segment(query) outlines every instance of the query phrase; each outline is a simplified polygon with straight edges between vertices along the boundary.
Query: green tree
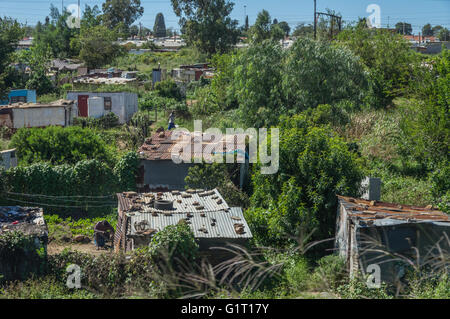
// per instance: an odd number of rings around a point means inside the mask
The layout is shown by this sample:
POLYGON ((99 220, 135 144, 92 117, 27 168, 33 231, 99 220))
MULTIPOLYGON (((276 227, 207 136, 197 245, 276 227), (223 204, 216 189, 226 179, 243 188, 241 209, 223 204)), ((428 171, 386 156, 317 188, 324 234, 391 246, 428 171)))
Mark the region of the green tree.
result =
POLYGON ((278 23, 279 27, 284 31, 284 35, 287 36, 289 36, 291 29, 288 23, 284 21, 282 21, 278 23))
POLYGON ((262 10, 258 15, 254 25, 250 28, 249 32, 251 41, 255 43, 259 43, 263 41, 268 39, 279 40, 284 36, 284 32, 282 28, 277 24, 272 24, 271 16, 267 10, 262 10))
POLYGON ((125 50, 119 44, 115 43, 118 37, 116 31, 110 30, 106 27, 102 25, 91 27, 92 28, 81 29, 81 34, 75 43, 81 48, 79 58, 84 61, 87 67, 94 68, 109 64, 116 58, 124 54, 125 50))
POLYGON ((23 35, 23 30, 20 25, 17 21, 7 17, 1 18, 0 16, 0 100, 5 95, 10 84, 7 78, 10 72, 9 64, 11 63, 12 58, 12 54, 15 50, 17 44, 20 39, 23 35))
POLYGON ((448 29, 447 28, 443 28, 438 32, 437 37, 438 37, 440 41, 449 41, 450 39, 450 33, 448 29))
POLYGON ((163 14, 162 13, 158 13, 156 16, 153 31, 155 37, 166 37, 166 28, 163 14))
POLYGON ((199 248, 198 244, 195 239, 192 231, 186 223, 180 223, 176 225, 169 225, 157 233, 152 239, 149 248, 155 260, 162 260, 169 265, 173 267, 176 267, 186 262, 194 262, 197 257, 197 253, 199 248))
POLYGON ((108 28, 113 29, 117 27, 123 27, 127 32, 130 26, 140 17, 143 15, 144 9, 141 5, 141 0, 107 0, 102 4, 103 16, 103 22, 108 28))
POLYGON ((443 164, 447 165, 449 158, 450 130, 449 112, 450 102, 450 51, 444 48, 440 56, 436 56, 433 60, 433 68, 421 68, 417 76, 418 80, 416 93, 424 103, 414 105, 409 115, 402 118, 401 126, 405 134, 408 138, 408 143, 402 145, 405 153, 411 155, 430 169, 433 169, 443 164))
POLYGON ((228 51, 237 41, 238 33, 237 27, 238 21, 230 18, 234 3, 227 0, 213 0, 209 1, 197 0, 171 0, 175 14, 180 18, 179 23, 182 29, 183 34, 188 44, 196 46, 201 51, 208 54, 221 53, 228 51))

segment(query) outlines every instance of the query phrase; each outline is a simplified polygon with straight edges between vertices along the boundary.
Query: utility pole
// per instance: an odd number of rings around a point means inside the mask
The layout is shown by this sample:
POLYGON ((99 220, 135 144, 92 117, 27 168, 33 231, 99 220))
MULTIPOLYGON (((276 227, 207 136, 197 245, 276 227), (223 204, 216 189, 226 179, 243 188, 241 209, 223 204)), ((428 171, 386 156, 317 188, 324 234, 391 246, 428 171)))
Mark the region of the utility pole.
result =
POLYGON ((390 25, 389 27, 390 16, 386 17, 388 18, 387 28, 389 29, 390 25))
POLYGON ((316 13, 316 0, 314 0, 314 39, 318 38, 317 37, 317 28, 316 13))

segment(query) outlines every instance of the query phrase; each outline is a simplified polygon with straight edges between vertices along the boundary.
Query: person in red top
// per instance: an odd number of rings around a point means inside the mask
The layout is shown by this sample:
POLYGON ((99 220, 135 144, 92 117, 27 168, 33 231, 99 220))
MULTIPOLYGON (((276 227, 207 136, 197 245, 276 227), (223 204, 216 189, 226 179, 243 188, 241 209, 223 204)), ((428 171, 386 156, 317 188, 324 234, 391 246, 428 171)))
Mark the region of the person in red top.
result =
POLYGON ((111 238, 114 233, 114 228, 105 220, 98 222, 94 227, 94 242, 97 247, 97 250, 104 247, 105 246, 105 242, 111 238))

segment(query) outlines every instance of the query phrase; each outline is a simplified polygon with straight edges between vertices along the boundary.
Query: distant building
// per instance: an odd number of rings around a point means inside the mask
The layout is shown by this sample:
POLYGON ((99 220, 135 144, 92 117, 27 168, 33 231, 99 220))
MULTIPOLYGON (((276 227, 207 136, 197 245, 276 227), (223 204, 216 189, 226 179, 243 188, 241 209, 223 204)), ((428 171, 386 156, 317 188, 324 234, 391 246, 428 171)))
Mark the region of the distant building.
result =
POLYGON ((52 71, 65 72, 73 72, 77 71, 77 73, 80 68, 83 68, 84 63, 78 63, 72 60, 64 59, 55 59, 51 61, 51 64, 50 68, 52 71))
POLYGON ((374 265, 379 268, 380 280, 387 282, 397 282, 406 273, 404 260, 409 260, 413 263, 423 265, 428 263, 431 267, 435 261, 443 269, 450 267, 450 261, 448 257, 450 253, 450 220, 449 215, 437 210, 431 206, 421 207, 380 202, 373 200, 356 199, 350 197, 338 196, 339 204, 337 213, 336 248, 340 256, 345 258, 349 274, 353 276, 360 272, 363 274, 372 273, 374 265), (433 262, 430 258, 436 258, 433 262), (438 257, 444 256, 442 260, 438 257))
MULTIPOLYGON (((145 141, 138 151, 141 163, 139 168, 138 183, 138 188, 144 191, 159 189, 168 190, 179 190, 185 188, 185 178, 188 174, 189 168, 198 165, 192 161, 196 158, 203 159, 203 153, 197 153, 196 144, 196 139, 203 135, 200 131, 189 134, 189 136, 183 136, 176 139, 172 139, 172 131, 157 132, 145 141), (191 153, 184 153, 182 149, 173 154, 183 162, 175 163, 171 156, 177 144, 178 146, 190 144, 191 153), (184 139, 188 140, 186 143, 184 139)), ((241 158, 240 169, 240 179, 239 183, 241 188, 246 184, 248 176, 249 162, 246 145, 238 145, 237 141, 238 135, 224 135, 222 139, 223 149, 217 150, 219 157, 228 152, 236 154, 241 158)), ((202 151, 206 145, 212 146, 213 143, 204 140, 198 143, 202 151)))
POLYGON ((73 101, 69 100, 59 100, 51 103, 17 103, 4 106, 0 106, 0 126, 5 126, 13 129, 17 129, 25 127, 44 127, 52 125, 61 126, 69 126, 73 124, 73 120, 77 113, 76 107, 73 101))
POLYGON ((99 117, 111 112, 117 115, 121 124, 128 122, 138 110, 138 98, 136 93, 124 92, 67 92, 67 99, 74 100, 76 104, 78 112, 78 116, 83 117, 87 117, 91 116, 95 117, 99 117))
POLYGON ((20 102, 25 103, 36 103, 36 90, 23 89, 19 89, 17 90, 12 90, 9 92, 7 100, 0 100, 0 105, 4 105, 16 103, 20 102))
MULTIPOLYGON (((151 193, 143 193, 127 192, 117 194, 118 200, 118 221, 114 238, 114 246, 116 251, 122 250, 129 251, 149 244, 154 235, 168 226, 184 222, 191 228, 198 243, 201 251, 208 251, 213 247, 224 246, 228 243, 232 244, 245 245, 252 236, 251 231, 243 215, 242 209, 238 207, 230 208, 219 192, 215 189, 210 191, 200 190, 193 190, 151 193)), ((220 250, 214 250, 214 255, 220 254, 220 250)))
POLYGON ((10 169, 8 168, 16 167, 18 163, 18 161, 16 155, 16 149, 8 149, 10 150, 6 150, 0 151, 0 166, 1 166, 6 170, 10 169))

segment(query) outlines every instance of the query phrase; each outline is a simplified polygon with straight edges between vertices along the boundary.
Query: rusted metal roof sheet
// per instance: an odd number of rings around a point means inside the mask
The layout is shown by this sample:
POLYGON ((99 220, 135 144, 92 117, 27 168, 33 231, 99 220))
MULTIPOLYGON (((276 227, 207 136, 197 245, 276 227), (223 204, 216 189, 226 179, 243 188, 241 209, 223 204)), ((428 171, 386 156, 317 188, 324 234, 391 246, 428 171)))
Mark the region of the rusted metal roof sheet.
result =
POLYGON ((61 107, 70 106, 74 104, 74 100, 69 100, 61 99, 56 101, 48 103, 25 103, 21 102, 15 103, 8 105, 0 106, 0 109, 4 109, 23 108, 36 108, 57 107, 61 107))
POLYGON ((169 225, 176 225, 181 220, 185 220, 192 230, 196 238, 251 238, 252 236, 250 229, 243 215, 242 209, 237 207, 230 208, 218 191, 215 189, 211 191, 195 190, 187 192, 164 192, 160 193, 160 199, 163 200, 173 201, 174 210, 157 210, 150 205, 152 195, 156 197, 158 193, 132 194, 134 196, 128 196, 124 193, 117 194, 119 201, 119 211, 125 212, 130 221, 130 227, 128 230, 128 235, 135 235, 138 230, 135 226, 144 225, 146 229, 152 229, 159 231, 169 225))
MULTIPOLYGON (((186 133, 183 135, 179 135, 176 139, 172 140, 172 135, 173 131, 165 131, 156 133, 146 140, 144 144, 139 148, 138 152, 144 160, 172 160, 172 153, 183 161, 189 161, 194 158, 202 158, 205 147, 210 146, 212 149, 214 146, 217 153, 224 152, 232 152, 240 150, 240 151, 245 152, 245 135, 243 134, 223 135, 221 141, 216 141, 209 139, 203 134, 200 132, 186 133), (190 145, 190 153, 183 152, 183 147, 190 145), (175 145, 177 145, 177 149, 174 150, 175 145)), ((243 155, 238 153, 238 155, 243 156, 243 155)))
POLYGON ((450 220, 449 216, 443 212, 438 210, 431 206, 423 207, 408 205, 404 205, 359 199, 342 196, 338 196, 340 203, 345 207, 350 218, 354 218, 365 224, 372 225, 372 224, 376 225, 391 224, 394 220, 400 223, 411 222, 438 222, 447 223, 450 227, 450 220))

